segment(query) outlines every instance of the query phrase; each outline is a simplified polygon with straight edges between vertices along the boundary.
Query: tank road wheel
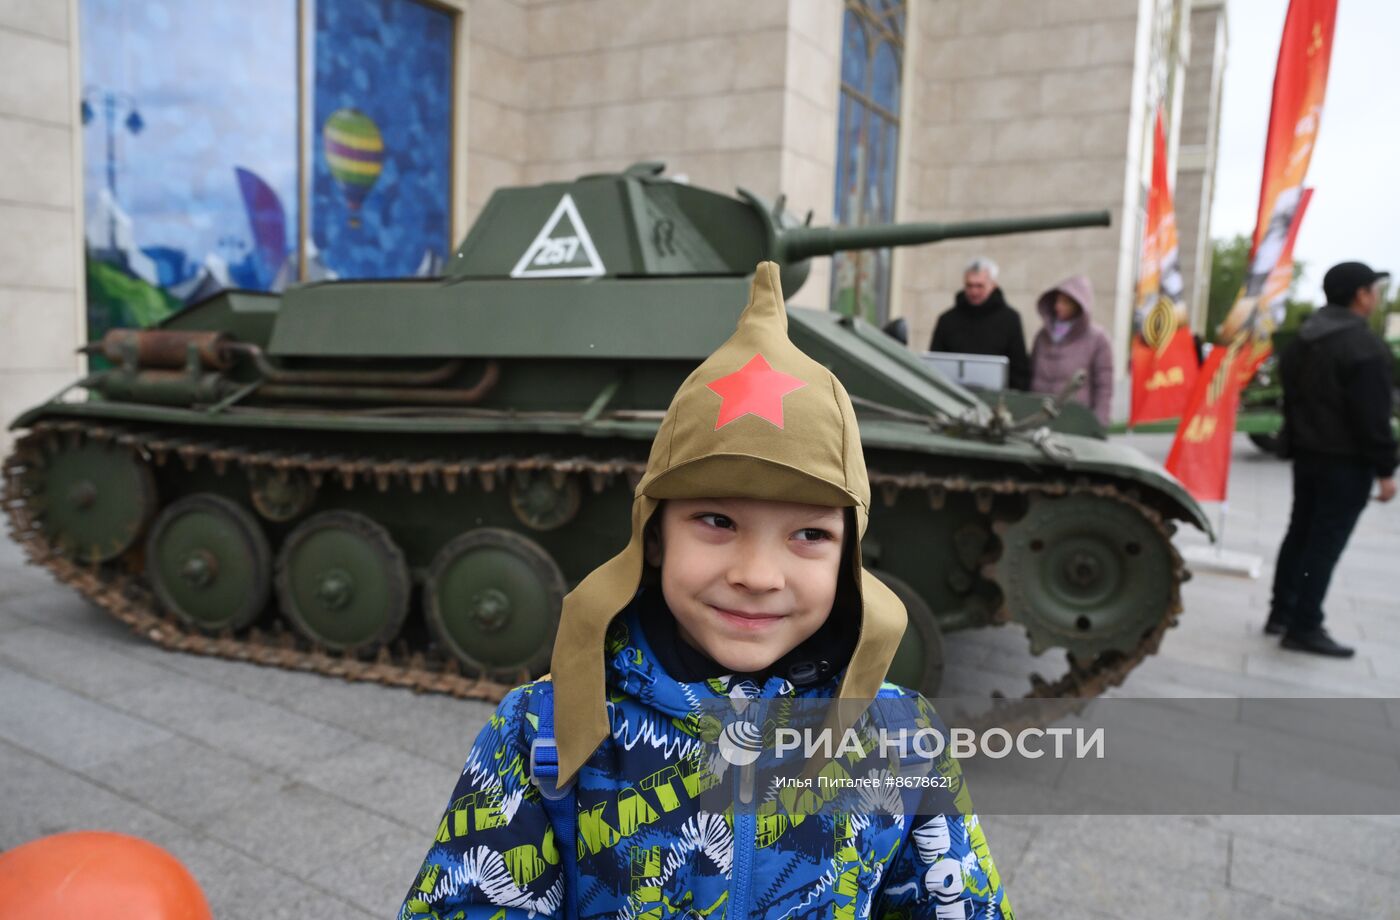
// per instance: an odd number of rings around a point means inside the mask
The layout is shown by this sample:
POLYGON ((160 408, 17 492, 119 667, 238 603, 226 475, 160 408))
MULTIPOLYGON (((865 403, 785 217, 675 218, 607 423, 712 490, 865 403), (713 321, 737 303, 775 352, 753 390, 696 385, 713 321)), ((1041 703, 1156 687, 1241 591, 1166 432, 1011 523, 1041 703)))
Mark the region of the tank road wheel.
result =
POLYGON ((546 671, 567 584, 558 566, 543 548, 527 537, 502 529, 480 528, 458 536, 441 548, 429 569, 425 587, 426 620, 436 639, 474 674, 505 680, 515 680, 523 670, 534 676, 546 671))
POLYGON ((397 635, 407 615, 412 581, 403 554, 383 527, 362 514, 346 511, 326 511, 307 519, 288 535, 277 557, 276 586, 280 607, 300 633, 318 645, 334 651, 350 654, 376 649, 397 635))
POLYGON ((27 485, 33 494, 29 504, 34 508, 45 538, 65 556, 83 563, 105 562, 123 554, 137 542, 156 509, 156 487, 150 468, 132 450, 112 444, 88 440, 69 447, 67 441, 39 448, 34 457, 27 485))
POLYGON ((212 633, 225 629, 238 630, 252 623, 265 607, 270 592, 272 552, 258 522, 248 511, 226 498, 209 493, 198 493, 176 501, 162 512, 151 529, 146 546, 147 576, 162 607, 197 629, 212 633))
POLYGON ((532 529, 539 531, 548 531, 556 529, 571 521, 576 515, 581 503, 581 490, 577 479, 571 476, 562 480, 556 485, 551 477, 542 473, 536 473, 523 479, 517 479, 512 485, 510 491, 510 505, 518 520, 532 529))
POLYGON ((896 594, 905 606, 908 617, 908 625, 889 670, 888 680, 931 697, 936 696, 941 683, 944 667, 944 649, 941 629, 930 607, 912 587, 902 580, 884 571, 874 570, 873 574, 896 594))
POLYGON ((270 521, 280 523, 290 521, 304 513, 311 505, 315 497, 315 488, 306 474, 299 470, 276 470, 260 468, 249 472, 248 476, 250 497, 254 507, 261 516, 270 521))
POLYGON ((1034 655, 1052 646, 1063 647, 1078 659, 1089 660, 1103 651, 1131 652, 1145 633, 1160 622, 1172 597, 1173 574, 1171 549, 1150 522, 1128 505, 1098 496, 1078 495, 1062 498, 1033 500, 1025 516, 1006 526, 1003 536, 1003 553, 996 571, 1012 618, 1026 627, 1034 655))

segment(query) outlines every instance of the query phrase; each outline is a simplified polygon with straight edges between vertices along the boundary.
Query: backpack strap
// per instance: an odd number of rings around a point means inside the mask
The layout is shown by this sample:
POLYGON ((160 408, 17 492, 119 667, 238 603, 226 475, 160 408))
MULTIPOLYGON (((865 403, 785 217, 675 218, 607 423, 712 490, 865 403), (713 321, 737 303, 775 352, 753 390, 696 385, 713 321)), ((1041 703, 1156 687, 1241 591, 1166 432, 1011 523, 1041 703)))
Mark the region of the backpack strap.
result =
POLYGON ((529 738, 529 779, 539 789, 544 807, 554 832, 565 880, 564 920, 577 920, 578 910, 579 877, 577 859, 577 827, 576 782, 574 777, 561 789, 558 785, 559 767, 554 728, 553 685, 547 678, 536 682, 529 695, 527 712, 535 716, 536 728, 533 738, 529 738))

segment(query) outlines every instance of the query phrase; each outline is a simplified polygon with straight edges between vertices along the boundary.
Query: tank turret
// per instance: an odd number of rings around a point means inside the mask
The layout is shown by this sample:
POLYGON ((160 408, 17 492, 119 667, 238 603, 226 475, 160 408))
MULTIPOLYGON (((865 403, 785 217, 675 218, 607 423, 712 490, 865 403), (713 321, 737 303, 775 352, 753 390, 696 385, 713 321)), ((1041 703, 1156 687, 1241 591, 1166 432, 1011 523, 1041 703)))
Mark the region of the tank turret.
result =
POLYGON ((737 198, 666 177, 662 163, 645 162, 619 173, 584 176, 577 181, 495 191, 448 268, 453 277, 600 277, 749 275, 758 261, 773 260, 781 265, 785 295, 794 296, 809 274, 809 259, 843 251, 929 244, 945 240, 1110 225, 1109 212, 1099 211, 953 223, 898 223, 852 227, 815 227, 787 212, 783 195, 771 204, 741 188, 737 198))

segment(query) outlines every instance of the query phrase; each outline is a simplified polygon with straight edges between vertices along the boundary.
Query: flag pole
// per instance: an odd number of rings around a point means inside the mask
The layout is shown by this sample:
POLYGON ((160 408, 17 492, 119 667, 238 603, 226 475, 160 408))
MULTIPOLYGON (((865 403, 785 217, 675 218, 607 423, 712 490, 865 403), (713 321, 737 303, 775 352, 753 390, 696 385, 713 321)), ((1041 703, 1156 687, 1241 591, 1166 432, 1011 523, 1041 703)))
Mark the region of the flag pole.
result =
POLYGON ((1253 579, 1259 578, 1262 570, 1262 558, 1255 554, 1229 550, 1224 547, 1225 530, 1228 517, 1228 500, 1221 500, 1214 548, 1199 544, 1189 544, 1181 548, 1181 556, 1196 571, 1210 571, 1253 579))
POLYGON ((1223 554, 1226 529, 1226 524, 1228 513, 1228 500, 1222 500, 1220 507, 1219 523, 1218 527, 1216 545, 1216 553, 1218 559, 1223 554))

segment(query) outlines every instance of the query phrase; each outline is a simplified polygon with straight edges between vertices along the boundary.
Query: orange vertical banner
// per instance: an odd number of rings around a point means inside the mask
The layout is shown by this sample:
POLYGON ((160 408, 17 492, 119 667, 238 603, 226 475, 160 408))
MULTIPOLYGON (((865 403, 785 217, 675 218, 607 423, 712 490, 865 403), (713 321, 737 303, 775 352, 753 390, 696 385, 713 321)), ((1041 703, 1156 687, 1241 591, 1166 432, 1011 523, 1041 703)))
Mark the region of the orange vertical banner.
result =
POLYGON ((1272 312, 1278 302, 1265 295, 1288 250, 1286 265, 1291 272, 1291 243, 1307 199, 1303 183, 1317 137, 1328 74, 1337 6, 1336 0, 1291 0, 1284 26, 1275 77, 1258 212, 1246 278, 1236 302, 1222 327, 1221 344, 1216 347, 1200 372, 1172 446, 1167 466, 1200 501, 1224 501, 1236 412, 1242 380, 1260 349, 1267 349, 1276 320, 1272 312))
MULTIPOLYGON (((1274 327, 1280 324, 1286 312, 1286 300, 1293 281, 1293 264, 1292 253, 1300 226, 1313 192, 1312 188, 1304 188, 1290 228, 1279 257, 1267 279, 1258 300, 1259 309, 1272 317, 1274 327)), ((1253 339, 1246 361, 1239 362, 1240 386, 1246 386, 1272 351, 1272 341, 1269 337, 1253 339)))
POLYGON ((1181 416, 1195 383, 1197 372, 1196 350, 1180 300, 1184 287, 1179 266, 1179 246, 1166 159, 1166 146, 1161 107, 1155 116, 1152 174, 1136 298, 1135 327, 1131 355, 1132 385, 1129 425, 1181 416))
POLYGON ((1292 0, 1285 23, 1274 83, 1270 125, 1267 139, 1260 199, 1246 279, 1235 304, 1222 328, 1233 334, 1245 333, 1258 342, 1268 339, 1277 320, 1263 296, 1270 277, 1281 260, 1304 204, 1303 182, 1313 153, 1321 117, 1329 69, 1337 0, 1292 0))

